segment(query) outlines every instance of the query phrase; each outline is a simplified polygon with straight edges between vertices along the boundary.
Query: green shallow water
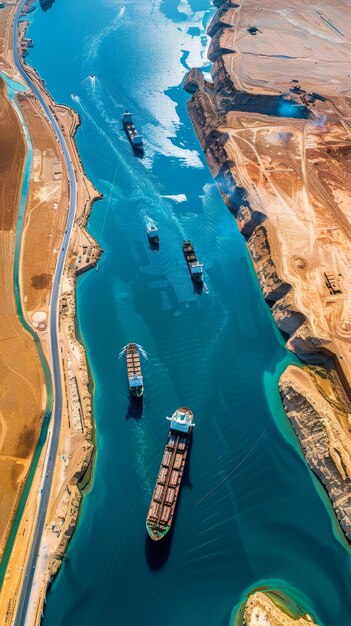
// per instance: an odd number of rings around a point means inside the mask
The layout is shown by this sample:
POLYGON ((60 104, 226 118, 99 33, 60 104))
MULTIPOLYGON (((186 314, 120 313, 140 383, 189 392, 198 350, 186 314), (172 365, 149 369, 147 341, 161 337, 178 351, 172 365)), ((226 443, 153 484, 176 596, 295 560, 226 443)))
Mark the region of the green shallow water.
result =
POLYGON ((350 556, 326 499, 306 465, 283 410, 276 385, 282 370, 295 359, 288 352, 265 304, 242 237, 220 197, 203 158, 186 111, 187 95, 179 88, 187 67, 207 65, 205 27, 213 11, 207 0, 149 2, 98 0, 87 8, 84 0, 58 0, 47 13, 35 12, 29 32, 36 46, 28 56, 57 100, 75 106, 83 123, 76 136, 85 169, 105 199, 95 205, 88 226, 105 251, 97 270, 84 275, 78 281, 78 322, 94 377, 97 450, 93 487, 84 502, 77 530, 60 573, 48 594, 43 626, 92 626, 96 624, 131 626, 228 626, 232 611, 250 588, 273 583, 326 626, 351 625, 350 556), (146 537, 145 518, 168 430, 165 416, 181 405, 191 406, 197 423, 173 531, 158 547, 146 537), (124 360, 117 356, 128 340, 142 344, 149 357, 143 361, 145 392, 142 413, 129 401, 124 360), (190 237, 206 271, 206 291, 195 293, 182 255, 182 239, 190 237), (120 126, 120 115, 126 107, 131 109, 146 141, 145 159, 135 159, 120 126), (161 238, 160 251, 151 251, 146 238, 146 220, 149 215, 157 222, 161 238))

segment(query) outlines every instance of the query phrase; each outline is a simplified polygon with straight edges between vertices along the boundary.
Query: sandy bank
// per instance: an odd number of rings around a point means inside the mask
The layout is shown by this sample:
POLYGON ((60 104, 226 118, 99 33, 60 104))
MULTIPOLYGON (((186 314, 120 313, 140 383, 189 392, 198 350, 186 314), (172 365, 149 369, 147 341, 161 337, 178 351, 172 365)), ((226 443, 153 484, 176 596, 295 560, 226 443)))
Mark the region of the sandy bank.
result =
POLYGON ((209 27, 213 84, 206 83, 200 71, 193 69, 185 79, 184 86, 192 95, 187 107, 213 176, 247 243, 265 299, 270 303, 273 316, 280 330, 288 336, 287 345, 308 365, 298 377, 296 368, 289 368, 282 378, 280 388, 286 410, 299 437, 308 463, 325 485, 346 535, 351 538, 350 495, 351 466, 349 462, 351 439, 349 422, 351 390, 351 298, 348 286, 351 280, 351 187, 348 172, 351 150, 350 101, 347 94, 349 62, 344 55, 344 35, 337 32, 333 26, 347 23, 345 1, 337 1, 328 6, 328 24, 313 5, 294 3, 294 8, 283 0, 273 9, 269 1, 237 3, 227 0, 214 3, 219 7, 209 27), (327 60, 332 51, 341 64, 329 64, 327 60), (256 35, 250 34, 247 29, 254 24, 259 30, 256 35), (291 49, 299 51, 291 60, 291 49), (319 60, 312 67, 311 58, 319 60))
MULTIPOLYGON (((90 463, 93 449, 93 431, 90 386, 85 351, 76 338, 75 311, 75 292, 77 260, 82 254, 82 248, 90 249, 90 261, 96 263, 102 251, 84 228, 89 216, 93 202, 101 197, 85 174, 73 139, 80 122, 78 114, 68 107, 56 104, 33 68, 26 65, 26 70, 51 109, 64 135, 76 176, 77 190, 76 213, 62 280, 59 307, 59 345, 62 377, 64 390, 62 424, 54 477, 43 539, 40 547, 30 603, 32 623, 38 623, 47 587, 60 564, 77 519, 81 497, 77 484, 90 463)), ((24 269, 22 280, 23 307, 29 323, 38 331, 47 359, 51 362, 50 348, 46 328, 52 276, 56 266, 57 251, 61 245, 68 209, 67 177, 63 158, 53 130, 34 95, 28 92, 19 99, 30 131, 33 148, 33 166, 26 217, 22 256, 24 269), (40 256, 46 260, 40 266, 40 256)), ((9 625, 13 622, 19 592, 32 537, 33 525, 38 509, 38 496, 47 450, 44 446, 17 535, 0 595, 0 623, 9 625)), ((11 77, 18 77, 13 62, 11 31, 16 2, 6 9, 6 43, 0 63, 11 77)), ((20 48, 24 50, 25 29, 22 22, 20 30, 20 48)), ((82 255, 81 267, 87 265, 87 259, 82 255)), ((27 9, 31 8, 32 0, 28 0, 27 9)))

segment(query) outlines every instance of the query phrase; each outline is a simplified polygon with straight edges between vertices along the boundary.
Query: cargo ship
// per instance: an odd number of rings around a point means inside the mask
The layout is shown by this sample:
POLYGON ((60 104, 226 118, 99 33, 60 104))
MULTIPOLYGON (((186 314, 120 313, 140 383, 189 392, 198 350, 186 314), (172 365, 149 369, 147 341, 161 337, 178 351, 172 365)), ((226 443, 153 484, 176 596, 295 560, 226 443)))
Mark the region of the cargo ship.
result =
POLYGON ((147 233, 149 240, 152 245, 157 246, 159 245, 159 237, 158 230, 155 224, 151 222, 150 221, 147 225, 147 233))
POLYGON ((134 151, 140 154, 144 154, 144 149, 143 140, 141 136, 137 131, 133 122, 132 114, 126 111, 126 112, 122 114, 121 118, 123 127, 125 131, 129 141, 134 151))
POLYGON ((184 254, 189 270, 192 279, 199 283, 203 283, 203 264, 199 263, 194 250, 192 243, 189 241, 183 241, 183 250, 184 254))
POLYGON ((141 372, 140 356, 138 346, 134 343, 129 343, 125 348, 127 367, 129 390, 132 395, 139 398, 143 395, 144 386, 143 388, 143 378, 141 372))
POLYGON ((146 521, 146 528, 150 538, 154 541, 159 541, 169 532, 174 516, 191 437, 192 430, 195 424, 193 422, 193 414, 191 410, 182 406, 174 412, 171 418, 167 417, 170 422, 170 428, 166 445, 160 467, 146 521))

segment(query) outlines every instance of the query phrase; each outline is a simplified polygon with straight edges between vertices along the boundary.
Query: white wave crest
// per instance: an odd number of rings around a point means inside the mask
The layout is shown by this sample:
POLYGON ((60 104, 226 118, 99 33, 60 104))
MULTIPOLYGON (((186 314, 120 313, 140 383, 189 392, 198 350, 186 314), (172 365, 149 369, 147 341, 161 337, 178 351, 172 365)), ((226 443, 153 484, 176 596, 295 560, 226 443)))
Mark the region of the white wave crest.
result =
POLYGON ((175 195, 162 195, 163 198, 169 199, 175 201, 173 202, 181 203, 187 201, 187 196, 184 194, 179 194, 175 195))

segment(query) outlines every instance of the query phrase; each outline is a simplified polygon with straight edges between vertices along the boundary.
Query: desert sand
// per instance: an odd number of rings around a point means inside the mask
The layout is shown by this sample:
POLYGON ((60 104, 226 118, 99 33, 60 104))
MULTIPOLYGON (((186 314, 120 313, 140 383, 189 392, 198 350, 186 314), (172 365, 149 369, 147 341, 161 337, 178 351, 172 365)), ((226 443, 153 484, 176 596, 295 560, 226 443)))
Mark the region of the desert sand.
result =
POLYGON ((31 335, 25 330, 18 317, 13 285, 15 242, 15 231, 25 158, 25 142, 19 120, 7 97, 4 82, 0 79, 0 186, 1 190, 0 205, 0 267, 0 340, 1 344, 0 371, 0 462, 2 481, 0 496, 0 555, 2 555, 16 508, 36 445, 45 409, 46 397, 43 372, 34 341, 31 335))
POLYGON ((298 355, 307 366, 300 373, 289 367, 280 381, 280 389, 286 411, 299 437, 308 463, 325 485, 346 536, 351 540, 351 439, 349 421, 351 413, 351 264, 351 189, 349 171, 351 148, 351 30, 347 17, 349 4, 341 0, 330 2, 297 0, 293 3, 245 0, 241 2, 216 0, 217 11, 208 29, 211 39, 209 56, 213 63, 211 84, 196 68, 187 75, 184 86, 193 95, 187 107, 214 177, 247 242, 264 296, 270 302, 274 319, 287 340, 288 347, 298 355))
MULTIPOLYGON (((74 136, 80 122, 78 114, 67 107, 55 103, 35 71, 27 65, 26 70, 43 95, 62 129, 70 154, 77 180, 76 214, 62 281, 59 305, 59 344, 64 394, 61 435, 55 466, 54 480, 47 515, 46 526, 38 560, 31 601, 30 623, 39 623, 47 586, 60 564, 77 519, 81 498, 78 483, 90 464, 93 450, 93 432, 88 372, 84 348, 77 342, 75 324, 75 292, 76 276, 97 263, 101 250, 84 228, 93 202, 101 196, 86 177, 75 146, 74 136)), ((26 320, 38 337, 49 363, 51 358, 47 331, 52 280, 68 214, 68 185, 64 162, 55 134, 37 100, 30 91, 16 98, 29 131, 33 150, 33 159, 29 190, 24 220, 20 260, 20 286, 22 307, 26 320)), ((17 319, 13 323, 8 313, 6 320, 0 312, 4 322, 1 327, 4 334, 3 343, 10 346, 15 345, 15 330, 23 335, 28 354, 20 353, 20 347, 8 357, 12 379, 8 381, 13 395, 20 374, 22 393, 24 385, 31 385, 32 398, 30 394, 18 396, 18 401, 26 405, 27 433, 20 422, 23 437, 16 439, 16 430, 7 428, 7 421, 16 407, 17 412, 22 408, 5 404, 1 417, 0 434, 7 445, 6 452, 1 458, 2 474, 12 489, 12 502, 16 498, 38 435, 46 398, 43 375, 35 348, 32 357, 33 363, 29 369, 31 338, 17 319), (40 380, 40 401, 34 402, 37 380, 40 380), (36 408, 36 422, 32 416, 36 408)), ((38 496, 45 472, 45 460, 48 456, 47 441, 43 448, 9 561, 0 594, 0 624, 12 625, 16 612, 16 606, 33 534, 34 524, 38 510, 38 496)), ((22 170, 4 164, 0 174, 8 186, 12 204, 7 203, 7 214, 3 213, 3 226, 0 237, 4 237, 6 257, 2 264, 7 281, 3 288, 13 297, 13 255, 11 247, 14 243, 13 221, 17 209, 22 170)), ((0 71, 21 82, 21 78, 13 63, 12 40, 12 23, 18 0, 10 0, 1 12, 0 35, 0 71)), ((13 136, 2 135, 1 141, 7 141, 17 159, 24 159, 24 140, 12 106, 2 95, 1 109, 4 114, 0 120, 4 125, 5 113, 12 122, 13 136)), ((25 52, 27 44, 25 20, 20 26, 20 51, 25 52)), ((7 496, 1 504, 9 522, 11 502, 7 496)), ((5 529, 0 525, 1 538, 4 544, 6 539, 5 529)), ((32 0, 27 1, 25 11, 31 7, 32 0)), ((7 387, 3 386, 2 393, 7 393, 7 387)), ((4 300, 10 304, 10 296, 4 300)))

